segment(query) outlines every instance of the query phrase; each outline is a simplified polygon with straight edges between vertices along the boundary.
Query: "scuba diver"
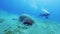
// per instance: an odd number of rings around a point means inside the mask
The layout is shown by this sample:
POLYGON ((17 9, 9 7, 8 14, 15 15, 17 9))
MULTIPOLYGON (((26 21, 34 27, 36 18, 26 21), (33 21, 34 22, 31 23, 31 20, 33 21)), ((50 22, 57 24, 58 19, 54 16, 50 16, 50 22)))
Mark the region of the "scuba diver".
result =
POLYGON ((38 16, 45 17, 47 19, 48 19, 50 14, 46 13, 42 14, 41 14, 38 16))
POLYGON ((46 9, 42 9, 43 13, 40 13, 39 16, 42 17, 46 18, 47 20, 49 18, 50 14, 46 9))

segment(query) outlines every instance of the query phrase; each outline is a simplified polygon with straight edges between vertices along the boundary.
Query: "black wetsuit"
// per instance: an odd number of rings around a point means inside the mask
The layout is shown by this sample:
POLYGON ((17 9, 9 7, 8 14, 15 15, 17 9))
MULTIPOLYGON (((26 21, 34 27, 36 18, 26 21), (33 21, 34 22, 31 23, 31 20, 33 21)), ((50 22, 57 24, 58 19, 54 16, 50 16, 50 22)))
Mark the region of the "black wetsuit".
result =
POLYGON ((42 14, 41 14, 38 16, 45 17, 47 19, 48 19, 50 14, 46 13, 42 14))

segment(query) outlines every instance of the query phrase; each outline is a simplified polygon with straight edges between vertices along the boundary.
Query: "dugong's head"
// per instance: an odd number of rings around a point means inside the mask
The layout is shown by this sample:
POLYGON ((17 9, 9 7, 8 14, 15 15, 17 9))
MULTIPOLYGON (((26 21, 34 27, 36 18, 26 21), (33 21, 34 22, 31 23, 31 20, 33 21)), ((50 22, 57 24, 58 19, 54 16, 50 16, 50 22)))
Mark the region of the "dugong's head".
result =
POLYGON ((28 25, 29 26, 33 25, 34 21, 31 16, 30 16, 26 14, 22 14, 19 18, 19 21, 23 23, 24 25, 28 25))

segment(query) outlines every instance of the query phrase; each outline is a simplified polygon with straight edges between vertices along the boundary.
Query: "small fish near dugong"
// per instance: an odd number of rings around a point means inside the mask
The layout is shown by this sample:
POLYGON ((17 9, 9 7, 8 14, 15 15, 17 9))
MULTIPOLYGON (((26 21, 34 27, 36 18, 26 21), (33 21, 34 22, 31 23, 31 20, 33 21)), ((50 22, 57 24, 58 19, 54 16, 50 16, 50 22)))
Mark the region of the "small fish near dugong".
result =
POLYGON ((31 26, 33 25, 34 21, 31 16, 30 16, 26 14, 22 14, 19 18, 19 21, 23 23, 24 25, 31 26))

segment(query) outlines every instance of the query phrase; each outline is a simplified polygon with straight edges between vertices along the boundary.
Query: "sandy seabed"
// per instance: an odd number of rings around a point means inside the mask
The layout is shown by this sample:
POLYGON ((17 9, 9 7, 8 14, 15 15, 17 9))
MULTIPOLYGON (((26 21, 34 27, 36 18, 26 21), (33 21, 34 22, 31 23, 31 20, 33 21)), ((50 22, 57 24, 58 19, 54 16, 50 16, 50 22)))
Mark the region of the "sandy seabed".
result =
POLYGON ((22 23, 20 22, 18 22, 19 15, 12 14, 10 15, 6 14, 8 13, 3 14, 5 13, 0 13, 0 34, 60 34, 60 24, 56 23, 52 22, 54 21, 49 21, 46 23, 45 24, 43 20, 38 21, 40 20, 36 19, 35 20, 34 18, 35 22, 32 26, 28 27, 28 29, 20 28, 16 26, 24 26, 20 24, 22 23), (1 20, 2 20, 2 21, 1 22, 1 20))

